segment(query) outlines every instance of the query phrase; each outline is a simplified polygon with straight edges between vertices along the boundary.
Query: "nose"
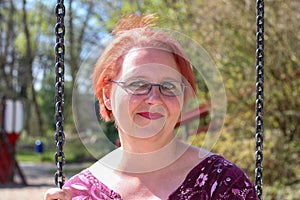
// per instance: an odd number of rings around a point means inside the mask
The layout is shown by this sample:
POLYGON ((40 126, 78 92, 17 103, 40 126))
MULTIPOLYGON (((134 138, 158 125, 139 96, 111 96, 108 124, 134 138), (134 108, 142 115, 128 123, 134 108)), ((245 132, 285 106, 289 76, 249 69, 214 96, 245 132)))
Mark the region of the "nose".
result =
POLYGON ((159 86, 154 85, 154 87, 153 85, 149 93, 146 98, 145 102, 149 104, 161 104, 162 102, 162 98, 161 94, 162 95, 159 89, 159 86))

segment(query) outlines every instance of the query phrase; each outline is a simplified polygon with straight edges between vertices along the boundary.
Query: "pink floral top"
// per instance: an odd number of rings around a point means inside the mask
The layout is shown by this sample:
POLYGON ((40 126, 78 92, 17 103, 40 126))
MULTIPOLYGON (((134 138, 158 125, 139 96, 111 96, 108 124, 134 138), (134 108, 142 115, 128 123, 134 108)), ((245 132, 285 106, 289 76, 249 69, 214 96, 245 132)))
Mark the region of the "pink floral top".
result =
MULTIPOLYGON (((253 185, 245 173, 234 164, 226 160, 222 156, 216 155, 212 155, 201 162, 190 171, 181 185, 171 194, 169 196, 168 200, 256 200, 258 199, 253 185)), ((106 186, 99 180, 95 177, 92 174, 88 169, 86 169, 74 176, 63 186, 72 188, 73 200, 120 200, 123 198, 118 194, 106 186)))

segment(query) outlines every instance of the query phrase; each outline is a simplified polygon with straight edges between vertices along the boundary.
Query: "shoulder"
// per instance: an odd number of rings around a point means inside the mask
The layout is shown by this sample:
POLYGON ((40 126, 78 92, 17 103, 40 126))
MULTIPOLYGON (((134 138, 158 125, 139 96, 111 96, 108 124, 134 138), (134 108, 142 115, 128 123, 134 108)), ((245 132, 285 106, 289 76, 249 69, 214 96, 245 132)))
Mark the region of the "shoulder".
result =
POLYGON ((233 163, 227 160, 223 157, 221 155, 211 154, 210 154, 205 157, 204 158, 197 161, 197 165, 190 171, 189 176, 199 176, 200 174, 204 174, 208 177, 206 178, 214 179, 218 180, 230 177, 232 179, 237 179, 241 177, 246 177, 246 174, 238 167, 233 163))
POLYGON ((217 199, 219 198, 224 199, 256 199, 256 195, 253 183, 250 180, 243 170, 241 170, 238 166, 219 155, 211 155, 204 160, 200 163, 201 167, 201 171, 195 183, 199 185, 203 182, 203 177, 206 177, 210 191, 211 195, 217 199))
POLYGON ((118 194, 115 193, 94 176, 89 169, 86 169, 75 175, 68 180, 64 186, 64 187, 68 187, 72 189, 72 198, 86 199, 84 198, 91 199, 120 199, 118 195, 118 194))
MULTIPOLYGON (((185 194, 185 195, 194 196, 195 198, 232 200, 237 199, 246 199, 253 200, 257 199, 255 191, 254 186, 245 173, 238 167, 233 163, 227 160, 223 157, 219 155, 211 154, 199 162, 189 173, 185 181, 181 186, 179 190, 176 195, 180 195, 185 194)), ((180 199, 184 199, 184 197, 180 197, 180 199)))
POLYGON ((209 174, 214 174, 218 176, 218 175, 231 174, 236 177, 243 175, 244 175, 243 171, 233 163, 229 161, 222 156, 220 155, 212 154, 209 156, 201 162, 200 163, 205 171, 211 173, 209 174))
POLYGON ((221 178, 225 176, 229 176, 235 179, 237 179, 240 177, 244 177, 248 178, 246 174, 236 165, 223 157, 223 156, 206 151, 202 149, 196 147, 192 147, 190 151, 191 153, 192 151, 190 158, 194 159, 195 167, 191 170, 191 173, 201 173, 205 172, 211 176, 212 177, 217 178, 221 178))
POLYGON ((219 155, 215 155, 210 158, 208 162, 211 161, 211 169, 210 169, 212 176, 213 185, 215 189, 215 195, 224 199, 257 199, 255 190, 254 185, 250 180, 243 170, 241 170, 238 166, 219 155))

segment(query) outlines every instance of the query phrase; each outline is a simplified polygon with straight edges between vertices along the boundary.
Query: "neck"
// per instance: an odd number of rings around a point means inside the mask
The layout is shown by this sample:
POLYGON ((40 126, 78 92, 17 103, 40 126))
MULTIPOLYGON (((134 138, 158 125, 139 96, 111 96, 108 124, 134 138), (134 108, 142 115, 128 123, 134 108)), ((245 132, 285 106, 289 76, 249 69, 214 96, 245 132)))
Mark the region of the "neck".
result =
POLYGON ((119 135, 121 143, 121 147, 123 151, 128 152, 135 154, 145 154, 154 152, 159 151, 167 146, 169 146, 176 140, 173 132, 168 133, 164 132, 159 133, 152 137, 146 138, 140 138, 131 136, 130 134, 124 133, 120 130, 119 131, 119 135))
POLYGON ((106 156, 100 160, 103 164, 118 171, 130 173, 144 173, 159 170, 168 166, 175 162, 179 158, 180 158, 187 149, 189 145, 181 142, 178 139, 174 138, 171 142, 159 149, 158 150, 145 153, 139 153, 129 152, 121 148, 117 149, 106 156))

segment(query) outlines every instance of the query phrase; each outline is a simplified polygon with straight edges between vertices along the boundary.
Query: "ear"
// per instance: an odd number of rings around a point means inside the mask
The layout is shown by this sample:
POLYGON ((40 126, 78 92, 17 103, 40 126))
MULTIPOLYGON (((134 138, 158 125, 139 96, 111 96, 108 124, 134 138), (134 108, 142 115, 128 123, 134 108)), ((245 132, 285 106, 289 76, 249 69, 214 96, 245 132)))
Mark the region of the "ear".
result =
POLYGON ((111 103, 110 94, 110 90, 107 89, 109 88, 104 88, 102 89, 103 91, 103 96, 104 104, 108 110, 112 110, 111 103))

